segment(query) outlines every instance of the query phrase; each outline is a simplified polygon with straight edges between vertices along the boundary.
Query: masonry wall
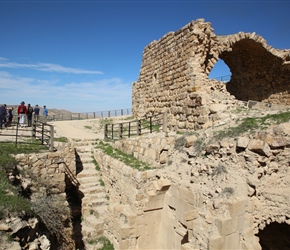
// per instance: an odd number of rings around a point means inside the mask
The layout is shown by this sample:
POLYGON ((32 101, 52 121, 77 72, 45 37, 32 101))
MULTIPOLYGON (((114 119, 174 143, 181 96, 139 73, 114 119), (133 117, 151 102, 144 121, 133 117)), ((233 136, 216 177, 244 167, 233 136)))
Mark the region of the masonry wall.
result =
POLYGON ((268 45, 264 39, 255 33, 246 33, 240 32, 233 35, 219 36, 214 33, 210 23, 198 18, 175 32, 170 32, 163 36, 160 40, 151 42, 144 50, 142 58, 142 63, 138 80, 132 85, 132 101, 133 113, 135 117, 142 117, 167 111, 169 115, 169 127, 174 130, 195 130, 211 126, 210 113, 208 109, 210 102, 215 97, 211 95, 208 77, 216 62, 221 58, 227 64, 232 74, 230 81, 225 84, 227 93, 223 93, 227 99, 227 94, 233 96, 238 100, 246 101, 253 100, 288 105, 290 104, 290 96, 289 92, 290 84, 290 51, 275 49, 268 45))
POLYGON ((102 176, 109 198, 108 211, 103 215, 106 221, 104 233, 114 244, 115 249, 257 249, 261 249, 253 230, 254 220, 252 215, 255 204, 251 199, 244 197, 236 199, 224 204, 214 217, 204 198, 205 193, 201 193, 200 190, 193 190, 176 179, 176 173, 168 174, 162 173, 157 169, 140 172, 127 166, 96 149, 94 155, 102 170, 102 176))

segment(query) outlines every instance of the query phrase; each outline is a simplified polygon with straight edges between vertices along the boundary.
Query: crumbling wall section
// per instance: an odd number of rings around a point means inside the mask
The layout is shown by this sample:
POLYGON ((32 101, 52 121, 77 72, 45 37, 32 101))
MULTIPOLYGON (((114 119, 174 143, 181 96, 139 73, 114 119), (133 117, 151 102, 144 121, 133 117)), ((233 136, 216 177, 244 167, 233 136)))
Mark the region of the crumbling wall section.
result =
MULTIPOLYGON (((210 49, 216 45, 216 37, 210 24, 201 20, 191 22, 176 32, 171 32, 162 37, 159 41, 154 41, 147 46, 144 50, 142 64, 139 77, 137 82, 133 83, 133 114, 137 117, 161 113, 166 111, 170 114, 169 119, 169 126, 182 129, 188 128, 192 130, 197 122, 188 122, 187 116, 192 115, 194 111, 197 118, 202 111, 202 96, 195 92, 201 87, 201 83, 207 76, 207 67, 211 60, 210 49)), ((207 121, 198 121, 202 124, 207 121)))
POLYGON ((133 83, 132 92, 132 101, 133 113, 135 117, 142 117, 165 112, 169 113, 169 127, 175 130, 195 130, 207 127, 211 125, 210 113, 208 109, 209 101, 216 97, 210 95, 209 81, 208 76, 217 61, 221 58, 227 64, 232 74, 231 79, 226 85, 227 94, 223 92, 219 94, 223 101, 230 95, 234 96, 237 100, 246 101, 251 100, 286 105, 290 105, 290 96, 289 92, 290 82, 290 50, 278 50, 269 46, 263 38, 255 33, 247 33, 241 32, 232 35, 218 36, 214 33, 210 23, 198 18, 175 32, 170 32, 163 36, 160 40, 152 42, 144 49, 139 77, 137 81, 133 83))

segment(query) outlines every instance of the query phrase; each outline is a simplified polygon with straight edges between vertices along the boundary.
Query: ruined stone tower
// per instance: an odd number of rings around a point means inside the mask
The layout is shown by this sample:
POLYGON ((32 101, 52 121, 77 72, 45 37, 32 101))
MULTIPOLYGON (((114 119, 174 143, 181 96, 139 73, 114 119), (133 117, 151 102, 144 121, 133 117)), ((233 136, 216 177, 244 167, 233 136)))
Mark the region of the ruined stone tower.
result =
POLYGON ((169 126, 176 130, 197 129, 209 126, 211 122, 209 100, 215 98, 210 95, 208 75, 218 60, 222 59, 228 66, 231 72, 231 78, 229 82, 225 83, 228 94, 233 95, 236 99, 245 101, 252 100, 278 104, 290 104, 290 51, 275 49, 267 45, 265 40, 260 36, 253 33, 245 33, 241 32, 231 35, 219 36, 214 33, 211 23, 199 19, 188 24, 175 32, 170 32, 163 36, 160 40, 152 42, 144 49, 141 70, 137 81, 133 83, 132 105, 135 118, 165 112, 169 112, 169 126))

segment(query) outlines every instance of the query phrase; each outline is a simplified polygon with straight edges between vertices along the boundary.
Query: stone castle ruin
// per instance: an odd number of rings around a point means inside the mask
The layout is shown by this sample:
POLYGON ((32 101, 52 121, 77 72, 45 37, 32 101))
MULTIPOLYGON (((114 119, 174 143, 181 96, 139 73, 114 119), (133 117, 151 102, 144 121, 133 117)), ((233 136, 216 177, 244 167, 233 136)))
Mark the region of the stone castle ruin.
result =
MULTIPOLYGON (((115 249, 170 249, 175 250, 208 249, 212 250, 231 249, 255 250, 268 249, 290 249, 290 177, 289 173, 290 159, 290 122, 274 124, 236 135, 214 139, 215 130, 225 131, 230 123, 231 128, 237 127, 242 118, 260 117, 273 111, 266 106, 250 109, 240 105, 249 100, 260 101, 271 104, 271 108, 290 104, 290 51, 272 49, 259 35, 242 33, 226 36, 216 36, 210 24, 201 19, 190 23, 178 31, 169 33, 158 41, 154 41, 145 48, 139 78, 133 85, 133 112, 136 118, 167 112, 170 130, 112 141, 106 141, 112 147, 149 165, 145 170, 136 168, 113 157, 96 146, 105 141, 85 140, 63 143, 59 142, 58 151, 47 154, 18 155, 20 169, 29 169, 32 174, 45 181, 42 188, 35 188, 33 183, 28 185, 28 177, 22 180, 22 187, 36 191, 32 196, 48 194, 72 198, 66 201, 73 218, 65 218, 63 249, 102 249, 97 240, 101 235, 110 240, 115 249), (208 75, 220 57, 231 69, 231 80, 227 83, 208 79, 208 75), (176 133, 186 129, 191 133, 176 133)), ((41 245, 43 249, 56 249, 56 242, 51 242, 51 248, 29 223, 14 223, 12 219, 0 222, 0 229, 8 232, 29 227, 37 237, 30 244, 29 249, 40 249, 35 245, 41 245)))
POLYGON ((253 33, 245 33, 241 32, 231 35, 216 35, 210 23, 199 19, 188 24, 176 32, 170 32, 163 36, 160 40, 151 42, 144 50, 141 69, 137 82, 133 82, 132 101, 133 112, 136 117, 144 116, 165 112, 169 112, 169 126, 175 130, 198 129, 210 125, 212 121, 210 107, 214 98, 210 92, 215 88, 217 84, 212 84, 208 77, 216 62, 221 59, 226 63, 231 72, 231 79, 226 85, 227 94, 232 95, 237 100, 246 101, 250 100, 261 101, 268 103, 290 105, 290 51, 275 49, 268 45, 262 37, 253 33))

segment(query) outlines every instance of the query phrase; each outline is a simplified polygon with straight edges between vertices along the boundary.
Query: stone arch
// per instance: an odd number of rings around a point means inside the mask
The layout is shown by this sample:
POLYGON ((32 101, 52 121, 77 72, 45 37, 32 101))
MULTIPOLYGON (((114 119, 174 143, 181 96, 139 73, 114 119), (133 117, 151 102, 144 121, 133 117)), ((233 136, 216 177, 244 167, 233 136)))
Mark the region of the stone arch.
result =
POLYGON ((289 237, 290 231, 290 225, 284 222, 285 223, 279 223, 275 221, 267 225, 265 228, 261 229, 257 235, 259 239, 259 242, 263 250, 264 249, 290 249, 290 241, 289 237))
POLYGON ((248 33, 239 33, 237 34, 219 38, 219 52, 218 57, 222 59, 228 66, 232 74, 231 79, 227 84, 227 89, 230 94, 234 95, 237 99, 245 101, 251 100, 268 102, 282 104, 290 104, 290 68, 288 62, 289 58, 282 53, 282 51, 276 50, 267 45, 265 40, 261 37, 257 35, 248 33))

